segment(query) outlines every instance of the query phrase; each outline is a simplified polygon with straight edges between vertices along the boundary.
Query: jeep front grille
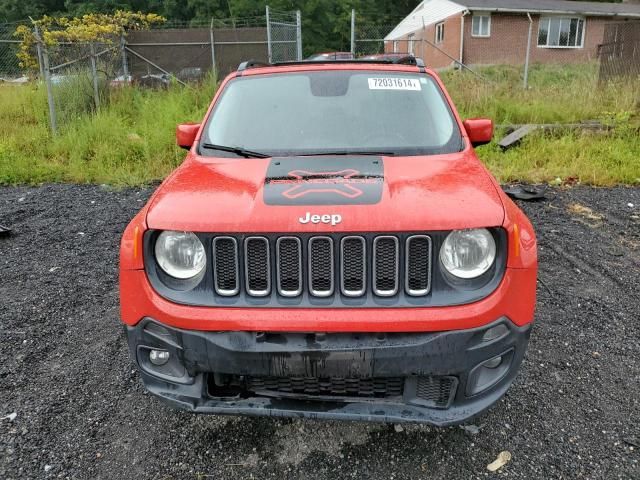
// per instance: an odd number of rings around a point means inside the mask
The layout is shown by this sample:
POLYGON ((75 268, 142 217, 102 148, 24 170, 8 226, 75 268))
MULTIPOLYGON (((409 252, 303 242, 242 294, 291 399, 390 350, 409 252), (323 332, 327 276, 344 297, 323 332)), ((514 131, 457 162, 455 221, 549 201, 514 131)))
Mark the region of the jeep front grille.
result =
POLYGON ((315 377, 251 377, 247 379, 247 390, 258 393, 267 391, 296 394, 327 396, 362 397, 366 398, 393 397, 399 397, 403 394, 404 379, 400 377, 378 378, 315 377))
POLYGON ((409 295, 416 296, 424 295, 429 291, 431 282, 431 264, 430 260, 431 244, 431 238, 425 235, 416 235, 408 238, 406 242, 405 271, 405 278, 406 290, 409 295))
POLYGON ((245 255, 245 281, 248 294, 254 296, 266 296, 270 293, 271 275, 271 261, 269 249, 269 241, 263 237, 250 237, 245 240, 245 247, 244 251, 245 255))
POLYGON ((386 297, 395 295, 398 290, 398 278, 399 256, 398 239, 393 236, 381 236, 375 238, 373 245, 374 249, 373 256, 373 290, 376 295, 386 297))
POLYGON ((326 297, 332 295, 334 290, 334 259, 333 240, 329 237, 312 237, 309 241, 309 277, 310 293, 315 296, 320 297, 326 297))
POLYGON ((302 293, 303 280, 302 261, 302 254, 301 241, 296 237, 279 237, 276 243, 276 249, 277 255, 276 259, 277 285, 278 293, 287 297, 295 297, 302 293))
POLYGON ((341 291, 345 296, 356 297, 363 295, 366 287, 366 242, 363 237, 355 236, 344 237, 341 241, 340 263, 341 267, 341 291))
POLYGON ((445 409, 450 406, 457 392, 458 378, 453 376, 381 377, 305 376, 263 376, 228 374, 208 375, 208 394, 213 397, 237 395, 243 392, 260 396, 314 400, 348 401, 361 401, 367 399, 385 399, 389 401, 403 401, 403 397, 408 396, 405 400, 430 408, 445 409), (414 386, 409 388, 407 393, 407 384, 414 386))
POLYGON ((431 287, 432 239, 426 235, 412 235, 399 237, 394 235, 277 236, 213 236, 213 280, 216 294, 225 297, 233 297, 244 291, 250 297, 267 297, 273 294, 291 299, 305 295, 319 299, 339 294, 353 299, 373 296, 382 298, 395 296, 403 292, 412 297, 427 296, 431 287))
POLYGON ((216 237, 213 242, 214 281, 216 292, 222 296, 233 296, 239 293, 239 280, 238 271, 239 265, 237 245, 236 239, 232 237, 216 237))

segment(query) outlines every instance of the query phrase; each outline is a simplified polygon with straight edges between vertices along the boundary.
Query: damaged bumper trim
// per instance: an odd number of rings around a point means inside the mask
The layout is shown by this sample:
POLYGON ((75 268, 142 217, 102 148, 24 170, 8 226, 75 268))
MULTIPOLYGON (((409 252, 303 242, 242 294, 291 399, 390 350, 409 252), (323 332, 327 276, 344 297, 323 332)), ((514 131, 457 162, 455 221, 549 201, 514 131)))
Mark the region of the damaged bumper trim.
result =
POLYGON ((515 378, 527 346, 531 326, 517 327, 505 316, 481 328, 441 332, 389 334, 319 333, 209 332, 173 329, 148 318, 131 327, 126 327, 129 346, 147 390, 174 407, 198 413, 392 422, 417 422, 444 426, 463 422, 487 409, 503 396, 515 378), (358 385, 370 382, 380 385, 393 378, 402 381, 402 390, 393 390, 393 397, 385 398, 383 390, 351 389, 349 394, 318 392, 318 384, 329 390, 337 379, 350 379, 358 385), (154 349, 168 351, 170 359, 166 365, 157 366, 148 361, 149 352, 154 349), (252 388, 252 379, 258 379, 258 385, 272 385, 268 391, 252 388), (310 385, 313 395, 303 389, 310 385))

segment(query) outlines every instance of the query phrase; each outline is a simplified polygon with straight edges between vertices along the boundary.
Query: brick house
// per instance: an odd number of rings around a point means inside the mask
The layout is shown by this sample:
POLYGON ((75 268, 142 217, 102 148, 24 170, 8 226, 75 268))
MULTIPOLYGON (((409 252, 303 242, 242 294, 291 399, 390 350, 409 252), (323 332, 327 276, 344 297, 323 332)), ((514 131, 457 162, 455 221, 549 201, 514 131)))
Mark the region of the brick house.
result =
POLYGON ((522 64, 525 60, 530 28, 531 32, 530 62, 535 63, 569 63, 588 62, 597 58, 598 48, 603 42, 605 24, 614 21, 640 21, 640 5, 624 3, 608 3, 556 0, 461 0, 456 2, 449 0, 424 0, 385 37, 385 52, 407 52, 423 58, 433 68, 444 68, 454 65, 456 61, 469 65, 522 64))

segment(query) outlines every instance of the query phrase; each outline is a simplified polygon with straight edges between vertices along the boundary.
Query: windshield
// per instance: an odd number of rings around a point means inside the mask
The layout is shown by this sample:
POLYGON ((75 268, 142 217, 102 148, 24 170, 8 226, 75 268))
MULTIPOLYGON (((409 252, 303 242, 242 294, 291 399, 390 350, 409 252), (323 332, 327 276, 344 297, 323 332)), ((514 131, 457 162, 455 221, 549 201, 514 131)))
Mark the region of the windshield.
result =
POLYGON ((337 153, 375 153, 393 155, 419 155, 457 152, 463 148, 462 139, 451 111, 435 81, 428 75, 399 72, 351 71, 321 71, 249 76, 236 78, 229 82, 211 114, 204 132, 202 145, 209 144, 200 152, 205 155, 234 156, 238 153, 217 151, 212 145, 231 147, 277 156, 305 155, 337 153))

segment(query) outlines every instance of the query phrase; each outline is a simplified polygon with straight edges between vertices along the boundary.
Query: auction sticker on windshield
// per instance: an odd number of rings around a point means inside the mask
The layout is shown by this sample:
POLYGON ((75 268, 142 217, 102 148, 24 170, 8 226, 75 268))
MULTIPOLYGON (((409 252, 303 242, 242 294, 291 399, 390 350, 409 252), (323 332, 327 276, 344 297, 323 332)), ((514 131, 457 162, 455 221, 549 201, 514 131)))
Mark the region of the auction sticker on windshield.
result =
POLYGON ((420 82, 416 79, 412 78, 392 77, 388 77, 384 78, 368 78, 369 90, 401 90, 420 91, 421 87, 420 82))

